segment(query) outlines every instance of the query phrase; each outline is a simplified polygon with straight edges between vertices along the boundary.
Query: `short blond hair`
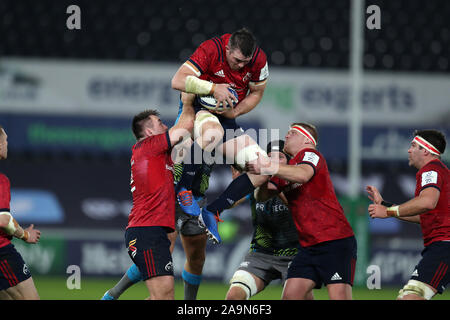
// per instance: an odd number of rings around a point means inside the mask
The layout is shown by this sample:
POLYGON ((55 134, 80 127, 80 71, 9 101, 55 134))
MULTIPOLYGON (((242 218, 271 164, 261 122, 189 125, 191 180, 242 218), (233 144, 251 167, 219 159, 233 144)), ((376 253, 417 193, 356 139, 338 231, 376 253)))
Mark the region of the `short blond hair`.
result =
POLYGON ((318 132, 316 126, 313 125, 309 123, 303 122, 297 122, 292 124, 291 123, 291 127, 297 125, 302 127, 310 133, 315 140, 317 145, 318 143, 318 132))

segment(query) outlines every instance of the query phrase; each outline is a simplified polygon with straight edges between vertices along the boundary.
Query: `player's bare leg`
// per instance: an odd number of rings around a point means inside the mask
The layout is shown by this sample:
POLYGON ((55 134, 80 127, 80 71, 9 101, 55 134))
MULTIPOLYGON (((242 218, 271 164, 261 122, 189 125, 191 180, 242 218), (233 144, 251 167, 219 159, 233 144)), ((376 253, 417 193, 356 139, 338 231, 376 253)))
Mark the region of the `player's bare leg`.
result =
POLYGON ((196 174, 204 162, 210 164, 215 160, 211 158, 207 162, 204 158, 208 154, 203 151, 211 152, 214 150, 216 145, 222 142, 223 134, 223 129, 217 117, 209 112, 207 111, 199 111, 196 115, 194 123, 194 143, 190 146, 189 151, 185 156, 183 162, 184 163, 182 175, 176 187, 176 193, 178 202, 182 210, 187 214, 194 216, 198 216, 200 213, 200 208, 197 203, 192 194, 192 184, 196 174))
POLYGON ((201 110, 196 115, 196 120, 194 123, 194 138, 198 144, 202 149, 207 151, 211 151, 223 140, 224 130, 222 126, 216 116, 212 115, 209 111, 201 110))
POLYGON ((166 276, 157 276, 146 280, 145 283, 149 291, 150 295, 150 300, 174 300, 174 276, 164 275, 166 276))
POLYGON ((313 300, 313 296, 312 291, 316 285, 315 282, 309 279, 301 278, 291 278, 286 281, 284 286, 282 296, 282 300, 313 300))
POLYGON ((8 293, 6 290, 1 290, 0 293, 0 300, 13 300, 13 299, 8 293))
MULTIPOLYGON (((119 281, 110 289, 103 295, 102 300, 116 300, 129 288, 135 284, 141 281, 141 274, 138 269, 136 265, 132 265, 125 273, 119 281)), ((175 243, 177 236, 177 231, 173 231, 175 232, 168 233, 167 236, 171 243, 170 248, 170 252, 172 253, 174 249, 175 243)))
POLYGON ((352 289, 351 285, 344 283, 338 283, 336 284, 331 284, 327 285, 328 294, 330 300, 352 300, 352 289))
POLYGON ((15 286, 4 290, 13 300, 39 300, 40 298, 38 294, 32 278, 31 277, 21 282, 15 286))
POLYGON ((189 236, 180 236, 186 257, 186 261, 184 267, 183 273, 184 285, 184 300, 195 300, 197 296, 198 289, 200 285, 205 258, 206 250, 207 236, 206 232, 202 234, 195 235, 189 236))

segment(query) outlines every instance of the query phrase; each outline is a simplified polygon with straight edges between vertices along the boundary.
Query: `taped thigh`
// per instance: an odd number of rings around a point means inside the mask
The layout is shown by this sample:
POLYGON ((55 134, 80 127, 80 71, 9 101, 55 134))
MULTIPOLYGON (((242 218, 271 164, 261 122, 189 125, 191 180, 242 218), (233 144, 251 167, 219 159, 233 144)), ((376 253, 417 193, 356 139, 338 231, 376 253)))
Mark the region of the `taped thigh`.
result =
POLYGON ((243 289, 246 294, 246 299, 248 300, 249 298, 257 293, 257 287, 256 282, 252 275, 248 272, 243 270, 237 270, 234 274, 230 281, 231 286, 229 287, 238 287, 242 289, 243 289))
POLYGON ((202 132, 202 127, 205 123, 210 122, 217 123, 220 127, 221 125, 219 119, 214 115, 208 112, 202 112, 204 113, 197 114, 197 115, 194 122, 194 140, 201 136, 202 132))
POLYGON ((407 295, 413 294, 423 298, 427 300, 430 300, 435 294, 435 292, 426 284, 422 282, 415 280, 409 280, 408 282, 399 292, 398 298, 402 298, 407 295))

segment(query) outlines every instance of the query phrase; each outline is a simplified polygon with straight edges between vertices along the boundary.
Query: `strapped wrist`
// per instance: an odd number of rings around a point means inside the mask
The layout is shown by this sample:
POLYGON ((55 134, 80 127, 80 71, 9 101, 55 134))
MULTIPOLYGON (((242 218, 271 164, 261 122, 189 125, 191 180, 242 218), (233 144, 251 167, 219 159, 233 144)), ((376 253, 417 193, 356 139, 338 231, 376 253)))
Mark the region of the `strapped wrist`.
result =
POLYGON ((29 232, 25 230, 23 230, 23 234, 22 237, 19 238, 26 242, 29 238, 29 232))
POLYGON ((393 206, 386 209, 386 212, 389 217, 400 217, 399 210, 399 206, 397 205, 398 206, 393 206))

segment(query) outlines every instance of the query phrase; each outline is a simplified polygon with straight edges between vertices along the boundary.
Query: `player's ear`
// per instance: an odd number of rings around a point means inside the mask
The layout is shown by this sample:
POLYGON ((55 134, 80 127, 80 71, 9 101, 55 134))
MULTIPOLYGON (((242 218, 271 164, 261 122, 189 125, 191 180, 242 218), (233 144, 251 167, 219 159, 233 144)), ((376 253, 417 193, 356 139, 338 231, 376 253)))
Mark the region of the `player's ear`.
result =
POLYGON ((145 136, 148 136, 146 137, 150 136, 154 135, 154 134, 151 128, 146 126, 144 129, 144 132, 145 136))

